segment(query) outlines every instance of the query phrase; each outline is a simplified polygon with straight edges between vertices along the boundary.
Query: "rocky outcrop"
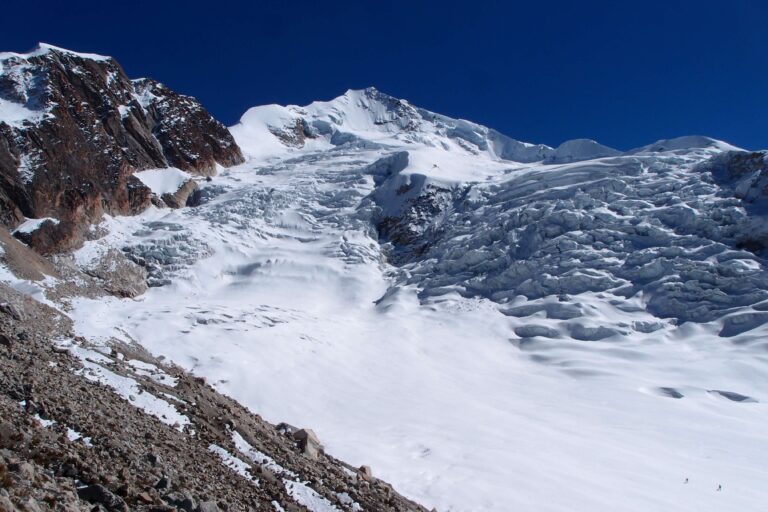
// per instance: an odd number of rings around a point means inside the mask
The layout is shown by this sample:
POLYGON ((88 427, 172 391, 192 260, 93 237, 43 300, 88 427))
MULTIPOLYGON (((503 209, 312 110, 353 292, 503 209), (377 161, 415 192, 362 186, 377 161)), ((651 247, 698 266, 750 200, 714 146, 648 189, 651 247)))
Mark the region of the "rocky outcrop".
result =
POLYGON ((172 193, 166 193, 162 195, 162 200, 164 204, 172 208, 177 208, 186 206, 191 195, 196 191, 198 187, 196 182, 192 180, 188 180, 181 185, 178 190, 172 193))
POLYGON ((216 121, 196 99, 176 93, 157 81, 149 79, 139 79, 132 82, 135 92, 151 127, 152 134, 161 146, 168 165, 196 174, 206 176, 216 175, 216 165, 229 166, 240 164, 243 160, 241 152, 228 130, 220 122, 216 121))
POLYGON ((418 185, 411 188, 409 184, 401 186, 397 193, 403 196, 410 195, 403 203, 400 215, 385 214, 376 222, 376 227, 381 240, 388 242, 391 247, 388 256, 391 262, 400 265, 419 258, 426 254, 433 243, 443 233, 443 227, 441 221, 441 214, 455 202, 452 191, 440 187, 428 186, 421 190, 418 185), (416 193, 410 194, 415 189, 416 193))
POLYGON ((0 103, 6 107, 0 110, 0 221, 12 229, 27 218, 53 217, 61 222, 41 224, 27 242, 43 254, 65 251, 81 244, 84 228, 105 213, 127 215, 138 213, 150 205, 151 191, 132 175, 136 170, 173 166, 197 175, 214 175, 217 165, 230 166, 243 161, 240 150, 224 126, 213 118, 195 99, 175 93, 160 83, 146 79, 131 81, 113 58, 71 52, 42 44, 30 54, 0 54, 0 103))
POLYGON ((292 124, 290 124, 284 128, 272 127, 269 128, 272 134, 276 136, 281 142, 287 146, 297 148, 303 147, 307 138, 314 138, 317 136, 307 121, 303 118, 299 118, 292 124))
POLYGON ((84 273, 96 279, 102 289, 108 294, 120 297, 135 297, 144 293, 148 287, 147 282, 148 274, 145 268, 138 265, 129 259, 121 252, 115 249, 110 249, 82 269, 84 273))
POLYGON ((4 228, 0 225, 0 261, 8 267, 18 278, 36 281, 42 280, 47 276, 57 276, 58 272, 50 261, 35 252, 15 238, 4 228))
POLYGON ((78 297, 98 298, 108 295, 126 298, 138 297, 148 289, 148 273, 146 269, 127 258, 123 252, 113 248, 94 254, 90 261, 76 261, 74 257, 68 254, 49 257, 42 256, 11 235, 4 227, 0 226, 0 266, 5 266, 15 279, 11 279, 6 275, 4 281, 22 283, 21 289, 29 293, 44 292, 48 299, 60 301, 63 305, 73 298, 78 297))
POLYGON ((740 247, 758 253, 763 253, 768 247, 768 190, 768 152, 728 151, 714 157, 698 166, 698 170, 703 173, 710 173, 715 181, 741 201, 749 216, 744 222, 745 226, 737 236, 737 242, 740 247))

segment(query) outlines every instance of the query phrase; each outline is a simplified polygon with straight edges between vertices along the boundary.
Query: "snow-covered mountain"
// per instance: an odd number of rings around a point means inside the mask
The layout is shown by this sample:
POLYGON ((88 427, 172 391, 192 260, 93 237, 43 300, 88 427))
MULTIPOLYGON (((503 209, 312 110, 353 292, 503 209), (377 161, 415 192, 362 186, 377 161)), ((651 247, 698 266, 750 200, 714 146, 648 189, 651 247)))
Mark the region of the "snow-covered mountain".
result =
POLYGON ((99 55, 78 53, 42 43, 34 51, 25 54, 0 53, 0 212, 4 225, 14 229, 29 219, 52 218, 59 222, 44 222, 25 241, 42 253, 54 253, 79 247, 91 223, 105 213, 116 215, 134 214, 144 210, 153 199, 152 193, 134 173, 141 170, 171 166, 199 175, 214 175, 218 166, 235 165, 243 161, 240 151, 226 128, 212 117, 196 100, 176 93, 158 82, 148 79, 130 80, 115 59, 99 55))
MULTIPOLYGON (((765 266, 767 154, 744 151, 704 136, 665 140, 623 153, 590 140, 567 141, 557 148, 518 142, 490 128, 430 112, 370 88, 302 107, 273 105, 251 108, 231 131, 247 162, 224 170, 210 182, 200 179, 191 207, 170 210, 153 206, 137 216, 103 218, 101 238, 89 241, 73 255, 80 269, 90 270, 115 247, 148 270, 151 289, 135 299, 74 297, 65 300, 78 334, 105 342, 135 342, 200 376, 268 420, 312 426, 331 453, 358 465, 365 464, 411 498, 442 511, 759 510, 767 496, 763 485, 768 469, 767 407, 768 273, 765 266)), ((152 174, 156 183, 181 185, 169 169, 152 174)))
POLYGON ((464 120, 454 119, 413 106, 407 101, 391 97, 373 88, 362 90, 349 90, 343 95, 328 102, 316 102, 305 107, 270 105, 249 109, 232 131, 239 141, 253 154, 264 155, 283 152, 286 146, 305 149, 328 149, 342 145, 372 148, 380 144, 430 147, 447 152, 452 156, 480 156, 499 161, 560 163, 620 154, 615 150, 588 139, 571 140, 554 149, 545 145, 524 143, 510 138, 492 129, 464 120))

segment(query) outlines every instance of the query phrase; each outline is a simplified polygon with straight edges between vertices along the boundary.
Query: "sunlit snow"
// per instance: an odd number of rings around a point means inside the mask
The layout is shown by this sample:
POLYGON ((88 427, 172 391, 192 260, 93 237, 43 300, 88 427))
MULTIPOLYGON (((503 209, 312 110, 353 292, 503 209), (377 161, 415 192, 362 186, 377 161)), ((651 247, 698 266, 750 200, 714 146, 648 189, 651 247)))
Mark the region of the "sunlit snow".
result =
POLYGON ((202 205, 178 210, 151 209, 138 217, 106 219, 107 237, 86 243, 79 260, 111 246, 153 256, 156 287, 135 300, 76 300, 73 306, 77 332, 92 339, 130 338, 192 371, 269 420, 313 428, 331 454, 355 465, 366 465, 409 497, 442 511, 688 511, 759 510, 765 502, 768 465, 765 322, 752 316, 764 290, 765 261, 731 247, 728 214, 736 223, 744 211, 717 195, 713 184, 696 182, 693 165, 726 148, 716 141, 680 140, 623 157, 588 140, 556 149, 517 142, 473 123, 450 119, 362 91, 351 91, 340 98, 303 107, 259 107, 248 112, 233 132, 250 159, 202 185, 202 205), (387 262, 393 248, 380 243, 373 223, 384 215, 415 215, 408 201, 433 190, 438 218, 411 227, 430 242, 421 253, 403 252, 400 268, 387 262), (732 316, 748 326, 730 337, 721 334, 732 316), (693 281, 710 283, 718 301, 709 301, 693 281), (681 312, 665 316, 663 309, 678 304, 681 312), (525 250, 543 247, 534 260, 525 250), (708 307, 686 311, 697 300, 708 307), (697 321, 679 321, 689 312, 697 321))
POLYGON ((133 174, 157 195, 176 192, 182 184, 191 179, 191 175, 177 168, 166 168, 162 169, 153 169, 141 171, 133 174))

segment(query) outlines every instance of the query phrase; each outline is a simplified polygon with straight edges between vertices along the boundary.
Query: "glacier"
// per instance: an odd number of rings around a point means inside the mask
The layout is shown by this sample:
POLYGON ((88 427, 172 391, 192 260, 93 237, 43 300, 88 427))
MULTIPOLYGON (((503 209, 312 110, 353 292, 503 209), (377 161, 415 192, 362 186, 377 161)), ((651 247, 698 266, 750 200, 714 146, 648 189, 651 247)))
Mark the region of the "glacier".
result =
POLYGON ((116 247, 150 270, 150 291, 134 299, 73 299, 69 305, 79 334, 95 339, 135 342, 202 377, 268 420, 313 427, 330 453, 372 470, 414 500, 444 511, 729 510, 758 510, 766 500, 764 483, 767 472, 768 278, 763 249, 765 158, 706 137, 682 137, 623 152, 586 140, 567 141, 557 148, 517 141, 487 127, 433 113, 370 88, 302 107, 273 105, 251 108, 230 131, 248 158, 244 164, 225 169, 209 182, 199 178, 195 206, 172 210, 153 207, 135 217, 106 217, 101 226, 106 236, 88 242, 75 256, 81 265, 116 247))

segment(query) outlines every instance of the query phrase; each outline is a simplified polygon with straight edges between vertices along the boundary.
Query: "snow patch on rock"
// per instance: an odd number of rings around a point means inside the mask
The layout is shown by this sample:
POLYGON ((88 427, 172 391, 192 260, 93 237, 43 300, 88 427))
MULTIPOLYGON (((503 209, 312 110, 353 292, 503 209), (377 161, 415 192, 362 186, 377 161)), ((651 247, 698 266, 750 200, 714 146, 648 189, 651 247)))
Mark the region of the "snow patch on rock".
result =
POLYGON ((305 483, 297 481, 284 480, 285 487, 289 494, 296 502, 305 507, 311 512, 340 512, 338 508, 325 498, 319 494, 305 483))
POLYGON ((83 366, 78 372, 86 379, 103 384, 111 388, 120 396, 134 406, 155 417, 166 424, 174 427, 182 432, 185 426, 191 424, 188 417, 178 412, 175 406, 143 389, 136 380, 116 373, 107 368, 111 360, 96 350, 85 347, 71 340, 60 340, 59 346, 66 348, 80 361, 83 366))
POLYGON ((134 175, 156 195, 161 196, 167 193, 172 194, 179 190, 181 186, 192 178, 190 174, 179 169, 170 167, 171 168, 150 169, 134 173, 134 175))
POLYGON ((13 230, 13 233, 22 233, 26 234, 31 233, 39 229, 44 223, 49 222, 53 223, 54 225, 59 224, 60 221, 58 219, 50 217, 44 217, 46 218, 32 219, 27 219, 13 230))
POLYGON ((35 123, 45 118, 47 113, 29 109, 25 105, 4 99, 0 97, 0 122, 6 123, 12 127, 18 128, 22 127, 26 123, 35 123))

